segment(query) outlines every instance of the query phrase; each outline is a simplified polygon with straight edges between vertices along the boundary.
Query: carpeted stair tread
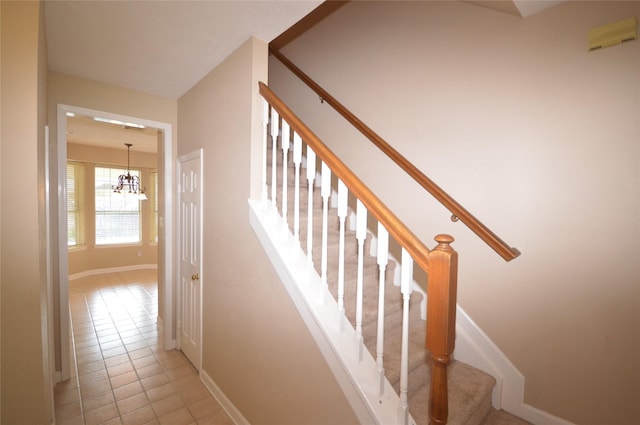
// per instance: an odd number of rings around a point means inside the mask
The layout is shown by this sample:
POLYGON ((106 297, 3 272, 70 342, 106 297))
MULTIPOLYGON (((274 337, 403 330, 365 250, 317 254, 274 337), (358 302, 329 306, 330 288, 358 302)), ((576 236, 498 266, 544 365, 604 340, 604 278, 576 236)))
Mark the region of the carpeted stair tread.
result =
MULTIPOLYGON (((408 387, 410 412, 418 424, 428 423, 427 404, 430 378, 428 353, 425 347, 426 322, 420 318, 420 305, 423 295, 414 291, 411 296, 410 306, 409 349, 408 368, 409 372, 408 387)), ((400 288, 393 283, 395 262, 389 261, 385 271, 385 315, 384 360, 385 376, 395 390, 399 395, 401 350, 402 310, 403 302, 400 288)), ((370 255, 371 234, 367 236, 363 249, 363 312, 362 333, 365 347, 375 359, 377 353, 377 323, 379 268, 376 258, 370 255)), ((345 225, 345 265, 344 306, 346 319, 355 327, 358 243, 347 219, 345 225)), ((327 234, 328 258, 327 279, 330 292, 337 300, 337 274, 339 235, 339 222, 335 208, 329 208, 327 234)), ((314 189, 313 206, 313 241, 312 256, 314 266, 319 275, 321 274, 322 248, 322 227, 323 203, 319 187, 314 189)), ((300 184, 299 235, 301 248, 306 252, 308 195, 307 186, 300 184)), ((287 197, 287 221, 289 229, 293 234, 294 194, 294 187, 289 185, 287 197)), ((280 185, 277 189, 278 210, 282 209, 282 190, 280 185)), ((486 391, 490 400, 491 388, 486 391)), ((460 425, 477 425, 460 422, 460 425)), ((470 405, 482 404, 477 402, 470 405)))
POLYGON ((489 413, 484 419, 481 425, 531 425, 531 423, 523 419, 513 415, 503 410, 497 410, 492 408, 489 413))
MULTIPOLYGON (((479 425, 491 407, 491 391, 495 383, 495 379, 489 375, 458 361, 452 361, 448 369, 449 403, 449 425, 479 425)), ((415 391, 409 392, 409 400, 410 410, 418 425, 428 425, 428 407, 429 385, 425 385, 415 391)), ((430 382, 430 368, 425 365, 415 370, 413 374, 418 381, 430 382)))
MULTIPOLYGON (((449 370, 449 425, 524 425, 528 423, 519 421, 504 422, 506 416, 502 413, 494 411, 490 414, 492 389, 495 384, 494 378, 461 362, 452 361, 449 370)), ((425 346, 426 322, 420 317, 423 298, 420 292, 412 291, 409 312, 409 375, 408 384, 409 410, 418 425, 428 425, 428 401, 430 378, 430 358, 425 346)), ((384 353, 385 376, 397 393, 399 393, 402 320, 403 316, 403 302, 400 288, 394 284, 395 262, 390 260, 385 270, 384 353)), ((363 248, 363 310, 362 333, 364 346, 375 359, 377 342, 378 290, 380 273, 376 258, 370 255, 371 234, 368 234, 363 248)), ((344 302, 345 316, 355 329, 358 245, 354 232, 349 227, 349 216, 345 222, 345 241, 344 302)), ((337 301, 339 233, 339 219, 330 199, 327 229, 327 281, 330 292, 337 301)), ((321 276, 323 200, 320 187, 313 186, 313 239, 312 258, 315 269, 321 276)), ((302 250, 307 251, 308 184, 305 169, 301 167, 299 193, 299 239, 302 250)), ((289 151, 287 178, 287 224, 292 235, 294 231, 294 168, 289 151)), ((278 211, 282 215, 282 151, 277 156, 278 163, 276 197, 278 211)), ((268 194, 271 198, 271 170, 269 165, 267 175, 268 194)), ((271 143, 267 156, 271 162, 271 143)), ((314 182, 319 184, 319 177, 314 182)))

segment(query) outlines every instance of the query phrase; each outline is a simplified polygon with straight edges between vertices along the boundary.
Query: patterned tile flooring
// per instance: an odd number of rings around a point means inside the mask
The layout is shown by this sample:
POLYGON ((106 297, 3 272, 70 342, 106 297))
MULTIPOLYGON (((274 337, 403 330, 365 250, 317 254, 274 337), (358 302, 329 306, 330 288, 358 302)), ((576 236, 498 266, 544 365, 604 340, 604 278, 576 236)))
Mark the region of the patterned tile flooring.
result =
POLYGON ((157 277, 155 269, 105 274, 76 279, 69 283, 69 294, 75 349, 75 363, 70 380, 58 384, 55 389, 56 423, 60 425, 145 425, 233 425, 231 420, 201 382, 196 371, 180 351, 164 351, 159 340, 156 326, 157 308, 157 277))

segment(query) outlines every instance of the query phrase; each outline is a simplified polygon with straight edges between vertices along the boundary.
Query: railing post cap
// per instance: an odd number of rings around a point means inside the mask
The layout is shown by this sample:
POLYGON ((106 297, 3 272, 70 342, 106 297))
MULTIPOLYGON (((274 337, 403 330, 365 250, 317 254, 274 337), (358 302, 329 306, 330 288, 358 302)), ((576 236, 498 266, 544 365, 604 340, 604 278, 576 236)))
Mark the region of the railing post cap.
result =
POLYGON ((434 240, 440 244, 438 245, 448 245, 454 242, 455 240, 451 235, 445 234, 439 234, 435 236, 434 240))

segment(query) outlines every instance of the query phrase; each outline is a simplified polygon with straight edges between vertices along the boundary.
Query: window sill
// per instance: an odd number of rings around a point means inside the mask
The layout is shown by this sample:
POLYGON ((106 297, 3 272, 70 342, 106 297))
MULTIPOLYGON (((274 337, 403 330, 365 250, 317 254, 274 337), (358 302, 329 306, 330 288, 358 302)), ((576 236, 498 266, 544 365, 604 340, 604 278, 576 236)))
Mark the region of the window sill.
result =
POLYGON ((94 245, 93 248, 95 249, 116 248, 137 247, 142 247, 143 245, 142 243, 138 242, 134 243, 128 243, 114 244, 94 245))

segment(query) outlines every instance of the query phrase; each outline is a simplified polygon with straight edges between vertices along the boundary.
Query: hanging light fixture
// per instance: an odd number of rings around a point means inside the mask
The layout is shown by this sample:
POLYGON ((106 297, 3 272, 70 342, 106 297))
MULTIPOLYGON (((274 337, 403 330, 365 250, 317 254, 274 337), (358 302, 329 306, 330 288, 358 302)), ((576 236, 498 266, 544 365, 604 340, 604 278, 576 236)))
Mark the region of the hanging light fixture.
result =
POLYGON ((127 170, 126 174, 122 174, 118 177, 118 181, 117 185, 112 186, 115 193, 130 193, 138 196, 139 200, 145 200, 148 198, 144 192, 144 188, 140 184, 140 177, 130 174, 130 149, 132 145, 131 143, 125 143, 125 146, 127 146, 127 170))

